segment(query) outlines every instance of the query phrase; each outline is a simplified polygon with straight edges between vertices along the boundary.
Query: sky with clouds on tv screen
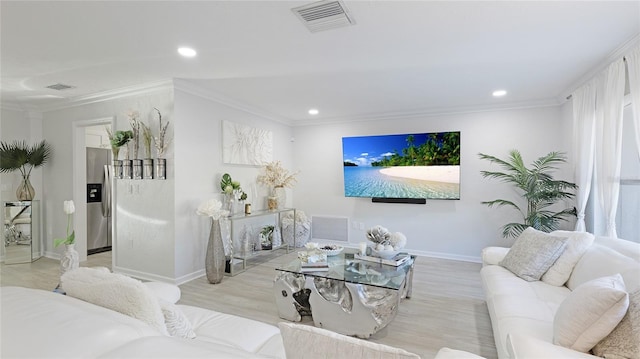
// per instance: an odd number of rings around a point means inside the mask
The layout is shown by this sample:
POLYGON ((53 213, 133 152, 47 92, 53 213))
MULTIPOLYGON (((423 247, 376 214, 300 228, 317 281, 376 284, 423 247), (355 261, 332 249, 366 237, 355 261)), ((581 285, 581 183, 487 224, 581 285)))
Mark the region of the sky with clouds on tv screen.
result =
POLYGON ((343 137, 342 141, 343 145, 343 161, 348 162, 352 162, 360 166, 371 166, 371 163, 381 160, 383 157, 392 155, 394 151, 402 155, 402 150, 408 147, 407 136, 414 135, 413 145, 417 147, 425 143, 427 139, 427 133, 422 134, 411 134, 389 135, 372 136, 350 137, 343 137))

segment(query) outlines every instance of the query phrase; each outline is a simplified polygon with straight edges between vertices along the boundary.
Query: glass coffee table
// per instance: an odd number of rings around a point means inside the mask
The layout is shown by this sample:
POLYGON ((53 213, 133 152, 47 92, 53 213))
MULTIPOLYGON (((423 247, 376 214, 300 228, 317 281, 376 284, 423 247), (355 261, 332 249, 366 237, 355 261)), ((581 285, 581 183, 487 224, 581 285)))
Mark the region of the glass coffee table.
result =
POLYGON ((312 315, 315 326, 331 330, 342 334, 366 338, 380 330, 395 318, 401 298, 411 298, 412 281, 415 256, 398 267, 353 258, 357 250, 345 248, 341 254, 328 257, 329 271, 303 272, 300 261, 297 259, 286 265, 276 268, 278 272, 274 282, 274 292, 280 318, 292 321, 300 321, 303 315, 312 315))

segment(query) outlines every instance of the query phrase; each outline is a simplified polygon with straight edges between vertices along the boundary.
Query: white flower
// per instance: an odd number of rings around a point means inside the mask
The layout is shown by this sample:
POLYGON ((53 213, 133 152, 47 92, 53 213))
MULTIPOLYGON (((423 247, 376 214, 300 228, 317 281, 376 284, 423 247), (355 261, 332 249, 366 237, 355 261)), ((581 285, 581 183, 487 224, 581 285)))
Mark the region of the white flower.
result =
POLYGON ((315 249, 319 248, 319 244, 316 242, 309 242, 305 244, 305 248, 309 250, 315 249))
POLYGON ((405 235, 400 232, 396 232, 391 234, 390 240, 390 244, 392 245, 394 250, 398 250, 402 249, 406 245, 407 239, 405 235))
POLYGON ((68 215, 72 214, 76 211, 75 210, 74 202, 71 200, 67 201, 64 201, 64 213, 68 215))
POLYGON ((220 209, 222 208, 222 204, 219 200, 215 199, 210 199, 199 206, 196 212, 199 215, 207 216, 212 217, 215 221, 229 214, 229 211, 220 209))
POLYGON ((391 234, 389 233, 388 229, 379 225, 377 225, 369 229, 368 229, 366 234, 367 238, 374 243, 379 244, 389 244, 391 234))

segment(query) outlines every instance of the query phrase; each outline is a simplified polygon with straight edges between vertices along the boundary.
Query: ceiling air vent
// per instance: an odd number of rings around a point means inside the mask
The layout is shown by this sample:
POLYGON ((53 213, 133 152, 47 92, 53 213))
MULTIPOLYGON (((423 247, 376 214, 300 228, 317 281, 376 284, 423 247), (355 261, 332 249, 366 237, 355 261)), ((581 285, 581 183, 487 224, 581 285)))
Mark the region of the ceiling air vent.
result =
POLYGON ((47 86, 45 87, 47 88, 60 91, 74 88, 76 87, 64 84, 58 83, 56 84, 55 84, 47 86))
POLYGON ((355 24, 355 20, 346 7, 341 1, 320 1, 291 9, 312 33, 351 25, 355 24))

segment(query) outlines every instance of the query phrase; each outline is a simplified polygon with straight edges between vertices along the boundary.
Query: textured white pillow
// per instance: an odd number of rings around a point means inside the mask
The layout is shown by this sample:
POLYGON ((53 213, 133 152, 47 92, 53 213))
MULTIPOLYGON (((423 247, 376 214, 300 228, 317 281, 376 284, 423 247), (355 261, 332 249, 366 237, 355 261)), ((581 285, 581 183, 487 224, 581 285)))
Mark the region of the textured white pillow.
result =
POLYGON ((176 285, 162 282, 151 281, 149 282, 143 282, 143 284, 149 288, 156 296, 158 298, 174 304, 180 300, 181 294, 180 288, 176 285))
POLYGON ((627 358, 640 359, 640 290, 629 294, 629 307, 626 314, 616 328, 593 348, 594 355, 610 359, 618 359, 627 358))
POLYGON ((568 239, 554 236, 544 232, 539 231, 531 227, 529 227, 521 233, 505 257, 499 264, 513 273, 517 276, 527 281, 538 281, 542 276, 554 263, 563 252, 566 246, 568 239))
POLYGON ((418 355, 406 351, 402 349, 380 344, 369 342, 364 340, 346 336, 323 329, 305 325, 281 322, 278 325, 280 329, 285 349, 287 359, 316 359, 334 358, 367 359, 371 358, 382 359, 420 359, 418 355))
POLYGON ((541 278, 542 281, 548 284, 556 286, 563 286, 569 278, 574 267, 579 260, 594 240, 593 234, 586 232, 560 231, 555 231, 550 233, 550 235, 569 238, 568 239, 567 245, 564 251, 556 261, 541 278))
POLYGON ((574 290, 580 285, 590 280, 619 273, 622 274, 627 289, 632 292, 640 288, 639 284, 640 282, 639 277, 636 273, 640 273, 640 265, 637 261, 618 252, 610 248, 600 245, 596 240, 593 245, 589 247, 582 257, 575 266, 573 271, 566 285, 569 289, 574 290))
POLYGON ((166 327, 168 334, 171 336, 190 339, 196 338, 196 334, 193 330, 193 326, 189 320, 181 310, 177 306, 172 303, 162 299, 158 299, 163 313, 166 327))
POLYGON ((163 314, 157 298, 147 287, 137 280, 123 275, 112 273, 106 268, 95 268, 81 267, 65 273, 61 278, 61 285, 66 294, 93 304, 107 308, 138 319, 148 324, 163 334, 167 335, 163 314))
POLYGON ((624 286, 624 282, 620 273, 612 276, 599 278, 587 282, 577 287, 560 305, 555 315, 553 340, 555 344, 583 352, 587 352, 610 333, 615 328, 625 315, 629 304, 629 298, 624 286))

